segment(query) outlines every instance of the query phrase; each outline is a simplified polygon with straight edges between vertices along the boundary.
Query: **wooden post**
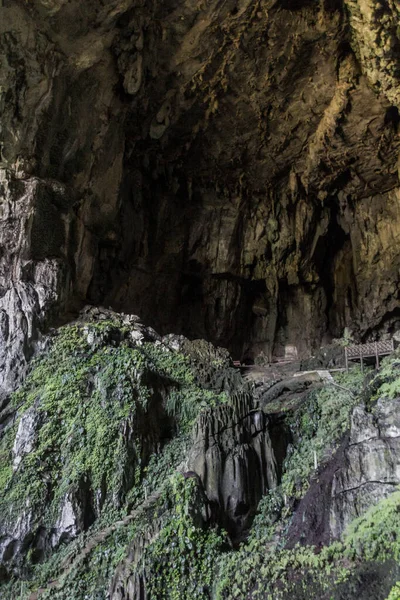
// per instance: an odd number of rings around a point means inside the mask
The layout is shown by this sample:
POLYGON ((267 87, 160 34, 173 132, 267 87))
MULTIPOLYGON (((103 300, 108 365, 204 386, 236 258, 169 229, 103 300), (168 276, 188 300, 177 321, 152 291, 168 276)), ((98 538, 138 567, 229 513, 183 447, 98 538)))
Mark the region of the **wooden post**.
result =
POLYGON ((345 364, 346 372, 350 371, 349 370, 348 361, 348 354, 347 347, 345 347, 345 364))
POLYGON ((378 348, 378 344, 379 343, 375 342, 375 347, 376 363, 376 369, 379 369, 380 365, 379 360, 378 348))
POLYGON ((361 371, 363 374, 363 359, 361 345, 359 348, 359 354, 361 366, 361 371))

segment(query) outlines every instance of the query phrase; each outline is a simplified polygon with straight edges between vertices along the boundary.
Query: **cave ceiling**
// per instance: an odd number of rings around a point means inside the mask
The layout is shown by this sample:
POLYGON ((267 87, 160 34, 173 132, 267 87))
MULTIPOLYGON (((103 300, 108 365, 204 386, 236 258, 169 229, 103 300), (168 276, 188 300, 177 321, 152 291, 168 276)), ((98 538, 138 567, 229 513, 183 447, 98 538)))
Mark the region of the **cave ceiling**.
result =
POLYGON ((0 308, 3 312, 5 345, 26 348, 35 331, 69 315, 88 302, 138 314, 161 331, 175 331, 225 344, 237 357, 282 356, 290 345, 304 355, 349 327, 360 340, 392 332, 400 322, 399 281, 400 192, 398 175, 400 86, 400 9, 394 0, 378 3, 371 0, 214 0, 150 1, 5 0, 0 21, 2 236, 0 242, 0 308), (17 332, 23 319, 28 333, 17 332))

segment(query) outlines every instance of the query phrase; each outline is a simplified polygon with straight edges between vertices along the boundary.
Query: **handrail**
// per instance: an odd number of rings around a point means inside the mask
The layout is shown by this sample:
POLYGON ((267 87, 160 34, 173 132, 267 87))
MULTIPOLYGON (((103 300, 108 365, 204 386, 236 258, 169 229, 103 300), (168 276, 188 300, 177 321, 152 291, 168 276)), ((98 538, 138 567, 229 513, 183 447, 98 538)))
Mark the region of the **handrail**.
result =
POLYGON ((383 356, 390 355, 394 350, 394 341, 393 338, 389 340, 378 341, 362 344, 349 346, 345 347, 345 362, 347 372, 348 370, 348 360, 360 360, 362 371, 363 369, 363 359, 366 358, 375 357, 376 361, 376 367, 379 368, 379 356, 383 356))

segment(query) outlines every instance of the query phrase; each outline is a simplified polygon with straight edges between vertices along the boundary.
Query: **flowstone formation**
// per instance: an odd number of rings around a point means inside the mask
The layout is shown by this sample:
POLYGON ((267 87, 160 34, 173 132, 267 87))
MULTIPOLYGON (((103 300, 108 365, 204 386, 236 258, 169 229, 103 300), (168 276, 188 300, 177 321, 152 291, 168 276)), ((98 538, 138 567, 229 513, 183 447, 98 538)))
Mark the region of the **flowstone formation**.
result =
POLYGON ((162 333, 173 331, 211 340, 230 349, 236 357, 283 356, 288 345, 302 355, 350 327, 361 338, 391 331, 398 323, 399 147, 399 9, 395 0, 379 3, 369 0, 208 0, 200 1, 88 0, 3 0, 0 23, 0 188, 1 192, 0 285, 0 390, 10 392, 23 374, 41 331, 75 314, 88 301, 139 314, 162 333))
POLYGON ((96 308, 86 308, 78 320, 49 334, 22 385, 13 393, 1 415, 0 588, 1 598, 28 600, 164 600, 339 599, 385 600, 400 577, 399 561, 400 467, 400 360, 396 354, 386 360, 378 374, 362 374, 358 369, 326 379, 310 372, 303 375, 306 386, 289 388, 288 381, 255 384, 234 368, 228 352, 202 340, 191 341, 179 335, 160 336, 137 317, 96 308))

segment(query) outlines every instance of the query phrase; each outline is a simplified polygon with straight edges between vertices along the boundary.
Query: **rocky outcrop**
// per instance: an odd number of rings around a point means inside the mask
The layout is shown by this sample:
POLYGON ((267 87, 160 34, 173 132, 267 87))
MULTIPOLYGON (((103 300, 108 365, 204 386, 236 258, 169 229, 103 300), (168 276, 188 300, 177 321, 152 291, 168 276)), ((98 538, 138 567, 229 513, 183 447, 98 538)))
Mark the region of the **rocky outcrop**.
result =
POLYGON ((18 469, 18 467, 22 461, 25 454, 29 454, 33 450, 36 440, 36 434, 40 420, 40 414, 38 413, 37 406, 34 405, 23 414, 18 425, 18 429, 16 434, 12 451, 13 457, 13 467, 14 471, 18 469))
MULTIPOLYGON (((66 3, 40 2, 28 6, 22 2, 6 2, 0 9, 0 44, 2 59, 0 74, 0 106, 1 116, 0 139, 0 359, 0 391, 4 394, 14 388, 25 372, 26 363, 32 355, 41 332, 75 307, 72 297, 85 297, 92 276, 93 260, 97 236, 117 205, 123 149, 122 123, 112 122, 112 112, 118 113, 119 101, 112 88, 117 82, 110 55, 105 52, 100 65, 99 60, 103 52, 103 44, 95 43, 74 12, 61 18, 68 31, 67 37, 55 33, 58 27, 53 20, 66 3), (47 30, 49 26, 58 42, 47 30)), ((116 2, 109 8, 112 15, 106 29, 111 28, 123 7, 116 2)), ((113 238, 109 229, 105 237, 113 238)))
MULTIPOLYGON (((86 306, 78 321, 52 333, 24 384, 13 397, 11 419, 5 427, 0 446, 0 454, 5 457, 4 492, 1 501, 0 540, 0 562, 7 579, 28 568, 31 560, 42 561, 63 547, 69 547, 59 567, 61 574, 51 582, 51 588, 62 589, 64 580, 82 566, 90 553, 120 531, 127 543, 127 554, 113 574, 110 592, 112 598, 145 599, 149 576, 143 562, 174 513, 190 515, 189 531, 219 527, 227 530, 226 543, 237 544, 247 536, 261 498, 279 484, 289 436, 288 428, 274 416, 269 417, 261 409, 249 383, 244 381, 226 351, 201 340, 190 341, 180 336, 160 336, 137 317, 86 306), (176 492, 165 493, 174 470, 193 482, 193 507, 183 513, 176 492), (180 453, 163 459, 163 449, 173 436, 178 436, 180 453), (110 525, 107 515, 120 509, 128 513, 110 525), (182 407, 184 402, 192 403, 196 412, 186 413, 182 407), (148 521, 139 527, 143 514, 148 521), (168 404, 171 396, 175 398, 174 405, 168 404), (186 421, 188 413, 195 422, 186 421)), ((37 592, 37 598, 46 592, 45 586, 37 592)))
POLYGON ((0 390, 4 394, 13 389, 25 372, 27 363, 33 354, 41 332, 55 311, 62 310, 69 286, 66 259, 68 251, 68 203, 65 187, 59 184, 46 182, 36 178, 25 180, 12 178, 2 169, 3 179, 0 185, 0 192, 2 196, 0 219, 1 252, 0 259, 0 390))
POLYGON ((240 393, 234 396, 231 403, 201 415, 195 427, 193 441, 188 460, 188 468, 198 474, 208 499, 216 512, 216 517, 235 540, 240 539, 250 526, 260 500, 267 490, 275 488, 278 483, 278 468, 269 430, 269 420, 260 409, 253 406, 253 399, 250 393, 240 393))
MULTIPOLYGON (((151 594, 149 594, 149 588, 151 573, 147 571, 148 563, 145 551, 159 538, 173 511, 174 507, 164 501, 164 506, 154 506, 163 494, 159 493, 147 500, 141 510, 143 514, 139 529, 133 541, 128 547, 125 558, 118 564, 108 591, 110 600, 147 600, 151 594)), ((194 473, 186 473, 185 477, 195 479, 195 492, 191 501, 185 508, 186 515, 190 520, 193 528, 197 527, 201 529, 208 527, 212 511, 202 486, 194 473)))
POLYGON ((400 482, 400 453, 399 418, 400 400, 379 399, 372 411, 367 409, 364 405, 357 406, 352 412, 350 435, 345 438, 335 454, 327 464, 319 469, 307 493, 296 510, 288 535, 288 546, 291 547, 298 542, 320 546, 342 537, 348 525, 358 517, 364 514, 366 510, 396 490, 400 482))
MULTIPOLYGON (((40 375, 35 381, 35 370, 14 407, 13 417, 5 428, 0 447, 4 462, 5 474, 0 523, 0 562, 11 573, 21 567, 29 550, 38 560, 86 531, 108 506, 119 507, 140 473, 171 431, 171 425, 165 411, 164 402, 167 391, 172 382, 147 365, 133 367, 128 380, 117 366, 123 358, 123 348, 140 348, 144 343, 161 339, 151 328, 146 328, 136 316, 118 315, 110 311, 88 308, 76 326, 77 337, 67 331, 52 337, 38 362, 40 375), (98 436, 107 436, 112 429, 115 433, 109 438, 107 452, 98 458, 102 441, 98 436), (103 471, 108 460, 115 461, 115 471, 103 471), (70 409, 74 398, 80 398, 81 406, 70 409), (42 473, 41 480, 34 482, 38 472, 42 473), (34 394, 34 403, 29 402, 29 393, 34 394), (110 372, 113 355, 117 360, 110 372), (63 386, 56 375, 62 373, 63 386), (96 453, 90 458, 90 446, 96 453), (53 471, 56 464, 61 469, 57 472, 53 471), (71 376, 75 380, 70 389, 71 376), (102 363, 101 356, 109 359, 102 363)), ((164 352, 172 352, 166 346, 164 352)))
POLYGON ((137 536, 135 540, 130 546, 125 559, 119 564, 109 590, 110 600, 147 600, 146 581, 145 573, 140 567, 140 563, 143 559, 145 551, 148 545, 156 539, 162 527, 162 522, 154 523, 148 525, 147 532, 137 536))
POLYGON ((113 600, 143 600, 162 597, 164 588, 169 597, 231 600, 231 581, 235 581, 232 597, 248 598, 262 585, 269 594, 279 588, 283 598, 352 598, 370 582, 374 591, 380 582, 387 592, 397 576, 392 559, 397 556, 397 538, 390 532, 398 528, 400 400, 382 396, 398 387, 398 356, 390 357, 374 377, 355 371, 333 377, 326 371, 289 374, 286 364, 282 381, 264 379, 276 369, 259 367, 245 380, 226 351, 202 340, 189 340, 180 335, 161 336, 135 316, 87 306, 77 321, 51 332, 24 383, 12 397, 0 444, 2 494, 0 498, 0 572, 6 600, 19 593, 21 577, 29 600, 39 600, 49 594, 62 598, 72 594, 79 598, 105 594, 113 600), (357 582, 337 578, 345 566, 357 582), (372 399, 378 391, 382 397, 375 404, 372 399), (306 582, 297 589, 297 579, 306 582))
POLYGON ((342 467, 335 472, 332 485, 332 498, 330 518, 330 525, 331 535, 336 539, 340 536, 352 520, 364 513, 370 506, 394 491, 400 483, 400 399, 391 401, 385 400, 379 400, 373 412, 367 412, 365 408, 360 406, 355 409, 352 416, 352 423, 349 444, 344 453, 342 467))
POLYGON ((399 5, 392 0, 384 4, 378 4, 370 0, 346 0, 346 4, 349 14, 349 19, 353 32, 353 46, 360 60, 364 72, 370 81, 378 90, 383 92, 393 106, 399 108, 400 100, 398 85, 399 71, 398 56, 400 49, 400 33, 398 25, 400 14, 399 5))

